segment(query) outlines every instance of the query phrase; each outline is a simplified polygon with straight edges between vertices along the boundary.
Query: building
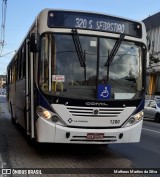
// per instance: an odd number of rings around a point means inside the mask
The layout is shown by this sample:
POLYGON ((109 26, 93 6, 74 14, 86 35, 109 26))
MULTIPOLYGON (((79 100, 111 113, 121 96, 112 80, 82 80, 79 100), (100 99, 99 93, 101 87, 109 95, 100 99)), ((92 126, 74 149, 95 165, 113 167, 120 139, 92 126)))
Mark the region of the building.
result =
POLYGON ((155 14, 143 20, 143 21, 145 24, 147 32, 148 43, 149 53, 149 66, 147 66, 147 94, 152 95, 159 94, 160 96, 160 12, 159 12, 155 14))
POLYGON ((5 83, 6 83, 6 75, 0 75, 0 88, 3 88, 5 83))

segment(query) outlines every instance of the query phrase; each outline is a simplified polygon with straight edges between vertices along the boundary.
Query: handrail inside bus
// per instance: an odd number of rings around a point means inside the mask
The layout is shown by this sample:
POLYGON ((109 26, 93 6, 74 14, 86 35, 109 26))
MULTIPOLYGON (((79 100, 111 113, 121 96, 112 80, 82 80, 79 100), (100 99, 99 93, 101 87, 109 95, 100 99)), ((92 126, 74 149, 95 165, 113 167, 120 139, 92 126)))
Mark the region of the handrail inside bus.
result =
POLYGON ((57 82, 54 83, 54 91, 57 91, 57 84, 59 84, 62 92, 63 92, 63 86, 62 82, 57 81, 57 82))

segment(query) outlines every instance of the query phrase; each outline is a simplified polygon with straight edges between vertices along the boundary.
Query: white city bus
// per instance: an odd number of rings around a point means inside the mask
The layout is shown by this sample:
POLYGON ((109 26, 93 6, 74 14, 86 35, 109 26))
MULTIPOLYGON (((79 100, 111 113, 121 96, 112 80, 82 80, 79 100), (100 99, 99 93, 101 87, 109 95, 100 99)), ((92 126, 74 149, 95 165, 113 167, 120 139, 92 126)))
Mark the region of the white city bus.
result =
POLYGON ((147 50, 146 43, 146 33, 144 23, 104 14, 89 12, 64 10, 44 9, 37 17, 16 53, 7 67, 7 97, 9 108, 13 122, 21 125, 30 139, 38 142, 57 143, 72 143, 95 144, 126 143, 139 142, 142 128, 145 88, 145 74, 147 50))

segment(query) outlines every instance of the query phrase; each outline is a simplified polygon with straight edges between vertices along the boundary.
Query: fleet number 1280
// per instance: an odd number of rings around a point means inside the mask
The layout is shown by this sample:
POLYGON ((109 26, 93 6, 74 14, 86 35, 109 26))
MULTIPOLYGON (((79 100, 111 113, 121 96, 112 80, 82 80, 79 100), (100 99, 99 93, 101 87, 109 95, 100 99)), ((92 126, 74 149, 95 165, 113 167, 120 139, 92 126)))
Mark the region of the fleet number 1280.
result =
POLYGON ((120 120, 110 120, 110 123, 113 124, 120 124, 120 120))

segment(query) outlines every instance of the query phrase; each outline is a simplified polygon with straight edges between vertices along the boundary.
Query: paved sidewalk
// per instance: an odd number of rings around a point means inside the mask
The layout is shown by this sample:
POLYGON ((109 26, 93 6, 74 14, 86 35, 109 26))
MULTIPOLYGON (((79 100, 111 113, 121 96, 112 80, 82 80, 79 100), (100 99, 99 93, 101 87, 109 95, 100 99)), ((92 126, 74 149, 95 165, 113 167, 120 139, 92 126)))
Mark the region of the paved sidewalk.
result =
MULTIPOLYGON (((7 105, 5 102, 4 104, 2 100, 1 100, 2 102, 0 102, 0 169, 7 168, 8 168, 7 164, 8 165, 7 161, 8 163, 8 156, 7 151, 8 153, 8 147, 4 138, 5 130, 7 130, 7 127, 4 128, 4 123, 3 125, 5 118, 6 120, 6 116, 10 118, 10 115, 8 111, 7 105), (6 113, 7 111, 7 115, 6 113)), ((0 95, 0 98, 5 97, 5 95, 0 95)), ((1 174, 0 174, 0 177, 5 176, 1 174)))
MULTIPOLYGON (((1 153, 0 151, 0 169, 3 168, 3 163, 1 153)), ((1 114, 1 106, 0 108, 0 116, 1 114)), ((2 174, 0 174, 0 177, 2 177, 2 174)), ((2 143, 1 141, 0 144, 2 143)), ((1 127, 0 126, 0 128, 1 128, 1 127)))

